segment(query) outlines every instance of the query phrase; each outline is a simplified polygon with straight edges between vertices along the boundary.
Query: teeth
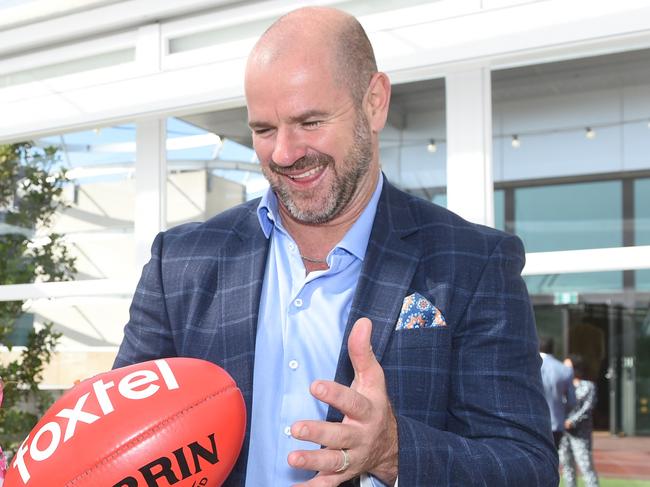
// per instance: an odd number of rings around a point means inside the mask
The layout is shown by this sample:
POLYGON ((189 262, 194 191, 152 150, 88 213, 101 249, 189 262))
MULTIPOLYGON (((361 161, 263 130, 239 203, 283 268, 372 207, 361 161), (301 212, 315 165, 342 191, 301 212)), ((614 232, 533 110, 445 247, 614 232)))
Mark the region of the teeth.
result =
POLYGON ((322 168, 322 166, 318 166, 304 173, 297 175, 289 176, 291 179, 296 180, 306 178, 311 176, 319 172, 322 168))

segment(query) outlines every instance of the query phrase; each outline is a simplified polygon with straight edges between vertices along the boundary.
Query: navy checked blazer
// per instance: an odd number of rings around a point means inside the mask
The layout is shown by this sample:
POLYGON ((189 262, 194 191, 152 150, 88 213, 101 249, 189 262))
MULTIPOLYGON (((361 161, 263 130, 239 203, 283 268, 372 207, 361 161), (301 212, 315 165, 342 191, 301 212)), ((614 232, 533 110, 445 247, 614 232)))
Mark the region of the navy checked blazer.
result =
MULTIPOLYGON (((399 483, 401 487, 458 486, 488 486, 537 487, 558 485, 558 462, 550 431, 549 412, 542 391, 537 337, 531 305, 520 273, 525 261, 522 243, 517 237, 470 223, 447 210, 400 191, 385 181, 340 353, 335 380, 349 386, 354 376, 347 352, 347 337, 353 323, 361 316, 372 319, 372 347, 385 373, 388 391, 398 423, 399 447, 399 483), (444 315, 446 326, 395 330, 404 297, 416 292, 425 297, 444 315)), ((158 235, 153 243, 151 261, 145 266, 132 303, 124 337, 114 367, 162 357, 185 356, 205 359, 220 365, 232 375, 243 393, 249 417, 251 412, 256 327, 268 245, 255 213, 259 201, 250 201, 201 223, 184 224, 158 235)), ((244 486, 250 430, 248 426, 242 452, 225 486, 244 486)), ((341 414, 330 407, 328 421, 341 421, 341 414)))

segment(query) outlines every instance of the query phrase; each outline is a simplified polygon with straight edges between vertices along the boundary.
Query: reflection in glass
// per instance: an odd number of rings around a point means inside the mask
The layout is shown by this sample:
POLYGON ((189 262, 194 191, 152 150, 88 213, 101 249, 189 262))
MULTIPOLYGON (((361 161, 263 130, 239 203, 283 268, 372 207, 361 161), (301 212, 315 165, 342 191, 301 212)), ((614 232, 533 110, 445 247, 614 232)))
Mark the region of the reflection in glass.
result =
POLYGON ((552 336, 555 341, 555 355, 560 359, 571 353, 581 355, 585 360, 588 375, 598 386, 598 402, 594 416, 595 429, 608 430, 613 434, 623 433, 627 435, 650 434, 650 298, 650 293, 625 290, 611 286, 615 282, 622 283, 622 273, 598 272, 549 276, 528 276, 526 279, 533 302, 539 336, 552 336))
POLYGON ((64 235, 72 253, 76 257, 77 269, 76 279, 114 278, 128 278, 132 276, 135 266, 135 257, 133 236, 135 192, 134 167, 136 146, 134 124, 125 124, 109 127, 104 127, 42 138, 37 141, 40 146, 51 145, 59 148, 71 182, 65 189, 65 197, 69 207, 58 215, 53 230, 64 235))
MULTIPOLYGON (((647 227, 650 189, 646 181, 650 172, 650 139, 648 135, 650 74, 650 48, 632 51, 496 70, 492 72, 493 179, 497 189, 505 191, 505 228, 521 236, 528 252, 576 250, 649 244, 650 236, 647 227)), ((650 271, 638 270, 626 272, 624 286, 650 290, 650 271)), ((618 288, 620 279, 611 274, 608 278, 596 278, 598 288, 618 288)), ((564 277, 539 279, 535 286, 563 288, 564 277)), ((499 225, 501 213, 494 214, 499 225)), ((495 198, 495 210, 499 210, 499 202, 495 198)))
POLYGON ((548 294, 584 292, 615 292, 623 290, 623 271, 612 271, 610 272, 595 272, 575 273, 544 275, 532 275, 524 276, 530 294, 548 294))
POLYGON ((633 327, 635 334, 634 340, 633 340, 635 348, 639 352, 634 354, 635 360, 632 364, 634 368, 635 387, 634 400, 634 406, 636 414, 635 421, 635 429, 638 434, 650 434, 650 309, 645 309, 635 313, 633 327))
MULTIPOLYGON (((41 299, 27 300, 23 305, 23 313, 11 336, 13 345, 26 346, 28 333, 35 329, 41 329, 46 323, 52 323, 54 332, 62 333, 51 362, 45 369, 43 384, 44 388, 69 387, 76 381, 110 369, 119 345, 122 339, 123 327, 128 320, 128 312, 131 296, 107 296, 41 299)), ((3 359, 8 361, 20 358, 21 348, 15 348, 9 351, 3 351, 3 359)))
POLYGON ((167 151, 168 167, 167 190, 167 214, 168 228, 189 221, 203 221, 229 208, 261 195, 268 186, 262 174, 254 152, 246 143, 250 143, 250 129, 246 126, 245 109, 199 114, 181 118, 168 118, 167 123, 167 151))
POLYGON ((445 85, 443 79, 437 79, 397 85, 393 86, 390 109, 386 126, 380 135, 380 154, 381 168, 390 182, 410 193, 446 207, 446 138, 445 85))
POLYGON ((605 181, 601 182, 570 184, 562 184, 516 189, 514 194, 515 204, 515 231, 523 240, 528 252, 534 252, 558 250, 586 249, 606 247, 617 247, 622 245, 623 218, 622 211, 622 186, 620 181, 605 181))
MULTIPOLYGON (((635 180, 634 189, 634 232, 636 245, 650 245, 650 178, 635 180)), ((636 270, 635 273, 636 289, 641 290, 650 291, 650 269, 636 270)))
POLYGON ((495 222, 495 228, 504 231, 506 230, 505 223, 506 219, 505 210, 505 190, 494 190, 494 200, 495 222))

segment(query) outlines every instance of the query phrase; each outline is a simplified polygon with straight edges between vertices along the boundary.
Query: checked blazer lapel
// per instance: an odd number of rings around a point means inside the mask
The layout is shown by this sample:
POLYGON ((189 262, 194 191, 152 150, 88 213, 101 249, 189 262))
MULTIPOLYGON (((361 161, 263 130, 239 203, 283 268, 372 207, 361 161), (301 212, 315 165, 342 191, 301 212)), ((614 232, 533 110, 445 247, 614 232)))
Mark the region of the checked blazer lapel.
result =
POLYGON ((232 232, 219 255, 219 273, 216 292, 220 302, 219 323, 223 324, 221 331, 225 344, 230 345, 225 351, 224 363, 236 360, 239 365, 238 369, 229 371, 241 389, 248 407, 252 400, 253 361, 258 314, 268 247, 268 242, 260 228, 255 209, 233 225, 232 232), (238 359, 243 356, 247 357, 242 361, 238 359))
MULTIPOLYGON (((349 386, 355 376, 348 355, 347 340, 352 327, 356 320, 362 317, 368 317, 373 323, 371 341, 374 353, 380 361, 397 321, 403 300, 408 291, 419 262, 422 251, 415 236, 418 230, 407 202, 407 196, 385 180, 378 206, 369 242, 351 309, 339 357, 335 381, 349 386)), ((331 421, 342 421, 342 414, 330 407, 327 419, 331 421)))
POLYGON ((253 373, 256 332, 260 299, 268 250, 268 241, 261 230, 257 217, 255 204, 247 214, 233 225, 231 233, 219 254, 219 267, 216 294, 219 305, 218 314, 218 340, 224 348, 224 353, 220 360, 225 368, 233 377, 244 397, 247 414, 247 421, 244 445, 242 451, 226 485, 243 485, 246 470, 250 432, 250 421, 252 409, 253 373))

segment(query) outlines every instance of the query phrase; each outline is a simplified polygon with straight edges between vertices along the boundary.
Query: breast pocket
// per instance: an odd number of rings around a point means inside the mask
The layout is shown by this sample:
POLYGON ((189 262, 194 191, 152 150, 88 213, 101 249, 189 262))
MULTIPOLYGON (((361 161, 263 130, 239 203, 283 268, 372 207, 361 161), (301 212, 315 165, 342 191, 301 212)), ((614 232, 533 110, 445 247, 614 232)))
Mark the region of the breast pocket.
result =
POLYGON ((434 327, 430 328, 400 330, 394 331, 381 362, 386 378, 386 382, 392 402, 398 414, 403 414, 436 427, 443 427, 445 422, 449 384, 451 345, 449 327, 434 327))

